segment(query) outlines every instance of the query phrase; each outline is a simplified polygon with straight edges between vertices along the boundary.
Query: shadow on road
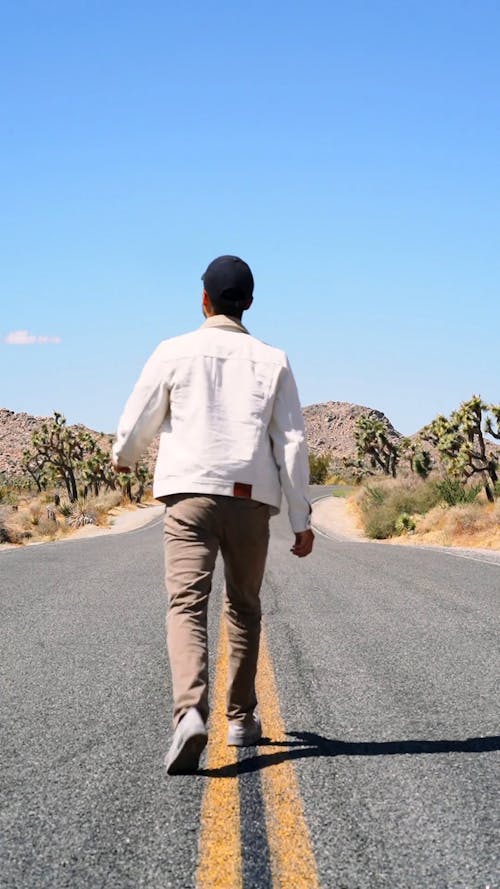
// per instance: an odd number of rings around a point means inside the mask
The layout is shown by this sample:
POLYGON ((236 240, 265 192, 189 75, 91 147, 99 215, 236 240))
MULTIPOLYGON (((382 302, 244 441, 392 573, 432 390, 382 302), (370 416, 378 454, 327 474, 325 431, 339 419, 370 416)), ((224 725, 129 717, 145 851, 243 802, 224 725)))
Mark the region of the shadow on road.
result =
POLYGON ((327 738, 311 732, 288 732, 289 741, 276 741, 264 737, 258 745, 259 752, 236 763, 214 769, 199 769, 198 775, 215 778, 233 778, 246 773, 255 772, 283 762, 315 757, 409 755, 449 753, 479 753, 500 750, 500 736, 475 737, 462 740, 408 740, 377 742, 346 742, 327 738), (286 748, 267 753, 260 750, 272 747, 286 748))

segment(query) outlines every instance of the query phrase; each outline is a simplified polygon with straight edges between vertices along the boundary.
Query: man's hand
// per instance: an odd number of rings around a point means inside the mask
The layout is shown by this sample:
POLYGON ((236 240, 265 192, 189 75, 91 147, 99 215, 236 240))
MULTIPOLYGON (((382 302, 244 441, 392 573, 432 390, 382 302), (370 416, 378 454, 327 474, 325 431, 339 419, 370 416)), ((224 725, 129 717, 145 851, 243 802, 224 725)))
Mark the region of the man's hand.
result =
POLYGON ((314 540, 314 535, 311 529, 306 530, 295 534, 295 543, 291 550, 292 553, 300 558, 304 557, 310 554, 313 548, 314 540))
POLYGON ((127 474, 131 472, 130 467, 120 466, 113 462, 112 465, 113 468, 116 473, 123 473, 127 474))

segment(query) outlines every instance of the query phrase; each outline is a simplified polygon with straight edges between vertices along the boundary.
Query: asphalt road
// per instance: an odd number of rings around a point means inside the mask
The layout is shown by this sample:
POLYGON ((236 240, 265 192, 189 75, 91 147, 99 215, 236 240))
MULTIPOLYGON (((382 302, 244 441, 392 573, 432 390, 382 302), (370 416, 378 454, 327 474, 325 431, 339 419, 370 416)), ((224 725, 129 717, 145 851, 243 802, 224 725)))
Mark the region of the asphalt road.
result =
MULTIPOLYGON (((263 593, 266 634, 278 688, 278 698, 289 741, 281 753, 294 764, 321 885, 325 889, 495 889, 500 885, 498 815, 499 762, 498 701, 498 612, 500 565, 429 550, 317 539, 314 554, 301 562, 290 555, 291 536, 284 516, 272 521, 272 544, 263 593)), ((164 641, 164 603, 161 525, 120 536, 31 547, 0 554, 2 629, 2 852, 1 887, 119 889, 193 887, 198 856, 200 810, 208 776, 167 778, 162 761, 170 733, 170 688, 164 641)), ((241 757, 239 772, 244 889, 273 885, 262 811, 261 772, 274 766, 258 747, 241 757)), ((221 583, 218 572, 211 605, 212 654, 216 649, 221 583)))

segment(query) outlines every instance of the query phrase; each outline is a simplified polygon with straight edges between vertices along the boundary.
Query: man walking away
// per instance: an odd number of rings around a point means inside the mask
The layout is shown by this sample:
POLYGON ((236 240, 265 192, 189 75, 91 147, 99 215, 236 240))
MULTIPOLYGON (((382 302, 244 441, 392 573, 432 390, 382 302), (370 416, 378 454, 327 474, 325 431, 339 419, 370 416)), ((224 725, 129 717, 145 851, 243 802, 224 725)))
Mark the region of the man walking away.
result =
POLYGON ((290 551, 300 558, 309 555, 313 546, 308 495, 309 467, 303 420, 296 385, 285 353, 252 337, 242 323, 242 314, 252 305, 254 281, 249 265, 236 256, 222 256, 212 261, 203 276, 202 310, 206 320, 199 330, 161 342, 146 364, 121 416, 112 457, 117 470, 133 466, 159 429, 160 442, 154 480, 154 497, 166 503, 165 532, 166 583, 168 598, 167 638, 174 699, 174 736, 165 761, 168 774, 195 772, 207 741, 208 695, 207 605, 217 553, 223 556, 225 579, 224 607, 229 647, 229 677, 227 699, 228 745, 245 746, 256 744, 263 732, 256 710, 255 684, 261 621, 260 591, 268 549, 270 515, 278 513, 284 492, 295 541, 290 551))

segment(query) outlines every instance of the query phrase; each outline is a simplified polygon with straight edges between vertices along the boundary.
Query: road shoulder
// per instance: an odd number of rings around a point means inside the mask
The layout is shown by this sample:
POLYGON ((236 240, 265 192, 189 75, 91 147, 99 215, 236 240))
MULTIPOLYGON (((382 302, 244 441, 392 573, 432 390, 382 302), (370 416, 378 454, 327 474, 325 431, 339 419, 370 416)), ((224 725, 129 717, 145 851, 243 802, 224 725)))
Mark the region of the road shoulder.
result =
POLYGON ((82 527, 59 539, 24 543, 20 545, 5 543, 0 546, 0 553, 13 550, 18 550, 33 546, 42 546, 47 544, 64 543, 90 538, 111 536, 138 530, 161 518, 165 510, 165 505, 157 503, 151 504, 141 504, 130 508, 122 507, 116 510, 115 514, 110 516, 110 525, 106 527, 90 524, 82 527))
POLYGON ((359 525, 352 503, 347 499, 335 497, 330 494, 326 494, 312 502, 312 522, 314 530, 325 536, 335 540, 396 546, 400 546, 431 550, 489 563, 500 566, 500 552, 496 550, 456 545, 446 546, 424 542, 410 536, 402 536, 385 540, 372 540, 365 536, 359 525))
POLYGON ((112 515, 109 527, 101 527, 94 525, 88 525, 81 528, 74 532, 71 536, 64 539, 80 539, 88 537, 103 536, 109 536, 115 534, 125 533, 142 528, 155 519, 159 518, 165 512, 165 506, 161 504, 155 503, 153 504, 141 504, 131 509, 123 508, 118 511, 116 515, 112 515))
POLYGON ((369 540, 363 533, 357 522, 348 500, 328 494, 312 501, 312 522, 314 529, 327 536, 339 539, 362 542, 369 540))

